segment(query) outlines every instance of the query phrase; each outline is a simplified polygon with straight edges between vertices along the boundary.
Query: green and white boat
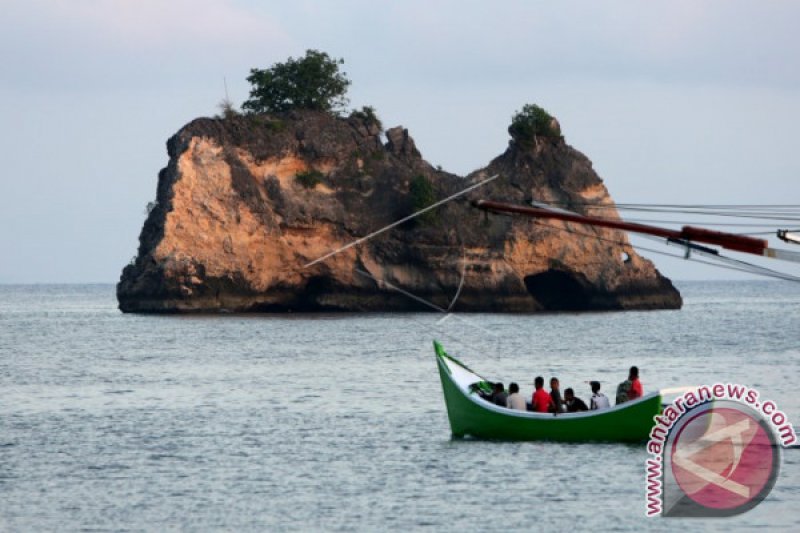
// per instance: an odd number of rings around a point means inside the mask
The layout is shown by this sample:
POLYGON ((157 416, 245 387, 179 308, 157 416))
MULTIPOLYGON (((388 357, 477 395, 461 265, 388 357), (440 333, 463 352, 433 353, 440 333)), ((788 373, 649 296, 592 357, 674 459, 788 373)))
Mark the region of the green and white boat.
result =
POLYGON ((467 436, 482 439, 505 440, 546 440, 570 442, 610 441, 625 442, 638 442, 646 440, 654 423, 654 416, 660 413, 662 406, 662 394, 655 392, 611 408, 574 413, 550 414, 514 410, 498 406, 481 398, 475 388, 487 384, 486 380, 453 357, 447 354, 440 343, 433 341, 450 424, 453 436, 459 438, 467 436))

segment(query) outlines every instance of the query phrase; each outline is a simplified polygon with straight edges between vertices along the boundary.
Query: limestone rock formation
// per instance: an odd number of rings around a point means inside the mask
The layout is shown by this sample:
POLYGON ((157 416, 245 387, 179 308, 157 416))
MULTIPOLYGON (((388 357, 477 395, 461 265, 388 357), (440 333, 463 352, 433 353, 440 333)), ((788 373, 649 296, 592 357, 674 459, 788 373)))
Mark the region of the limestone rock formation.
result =
POLYGON ((400 127, 387 130, 384 145, 378 126, 359 117, 341 118, 322 113, 294 111, 277 116, 244 116, 225 119, 198 119, 188 124, 167 142, 169 163, 159 174, 156 202, 142 229, 137 258, 123 270, 117 291, 120 309, 127 312, 281 311, 405 311, 430 309, 395 289, 400 288, 446 309, 464 280, 454 311, 534 312, 538 311, 679 308, 682 298, 669 281, 658 273, 651 262, 637 255, 622 232, 567 223, 485 214, 470 206, 470 199, 485 198, 523 204, 533 199, 558 202, 581 213, 618 217, 608 192, 587 158, 558 138, 541 138, 528 149, 512 139, 507 150, 484 168, 464 178, 434 168, 423 159, 408 131, 400 127), (408 189, 418 175, 428 181, 440 199, 497 172, 499 179, 433 211, 428 217, 405 224, 307 268, 308 263, 413 212, 418 200, 408 189))

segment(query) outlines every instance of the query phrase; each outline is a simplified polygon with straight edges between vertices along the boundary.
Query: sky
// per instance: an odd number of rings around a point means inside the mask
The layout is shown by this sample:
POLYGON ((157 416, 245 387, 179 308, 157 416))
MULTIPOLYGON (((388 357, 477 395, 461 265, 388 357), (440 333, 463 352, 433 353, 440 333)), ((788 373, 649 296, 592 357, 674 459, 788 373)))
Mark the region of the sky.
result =
MULTIPOLYGON (((345 60, 351 107, 374 106, 385 127, 405 125, 427 161, 462 175, 485 165, 507 147, 510 117, 526 103, 538 103, 559 119, 567 142, 588 156, 616 202, 703 204, 800 204, 798 141, 800 137, 800 3, 789 1, 532 1, 408 0, 404 1, 90 0, 0 0, 0 148, 0 283, 114 283, 136 250, 147 203, 155 199, 157 172, 167 164, 165 141, 192 118, 215 115, 226 91, 236 105, 248 98, 247 76, 250 68, 265 68, 314 48, 345 60)), ((649 255, 664 274, 676 279, 726 279, 734 273, 657 255, 649 255)), ((769 265, 798 275, 800 268, 789 264, 769 265)))

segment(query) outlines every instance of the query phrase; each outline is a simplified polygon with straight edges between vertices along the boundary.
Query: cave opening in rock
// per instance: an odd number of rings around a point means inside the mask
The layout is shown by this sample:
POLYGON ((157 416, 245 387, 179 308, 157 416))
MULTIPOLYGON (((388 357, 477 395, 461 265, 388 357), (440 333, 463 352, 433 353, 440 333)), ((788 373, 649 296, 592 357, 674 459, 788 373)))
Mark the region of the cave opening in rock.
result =
POLYGON ((529 293, 545 310, 554 311, 565 311, 584 310, 590 308, 590 294, 583 283, 572 274, 561 270, 551 269, 541 273, 524 277, 524 283, 529 293))
POLYGON ((298 295, 295 304, 297 311, 319 311, 336 310, 335 307, 329 307, 321 304, 320 302, 325 295, 330 294, 333 290, 333 283, 331 279, 325 276, 314 276, 309 279, 304 288, 298 295))

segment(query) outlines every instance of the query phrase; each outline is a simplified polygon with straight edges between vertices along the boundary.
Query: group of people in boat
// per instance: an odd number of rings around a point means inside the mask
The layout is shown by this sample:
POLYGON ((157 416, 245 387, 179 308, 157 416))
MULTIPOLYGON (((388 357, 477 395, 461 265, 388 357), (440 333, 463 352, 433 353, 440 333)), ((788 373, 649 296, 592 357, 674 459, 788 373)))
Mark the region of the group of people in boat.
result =
MULTIPOLYGON (((565 389, 562 398, 559 379, 555 377, 550 378, 550 392, 544 390, 544 380, 543 376, 537 376, 533 381, 534 389, 529 403, 521 394, 517 383, 510 383, 507 392, 502 382, 492 383, 492 392, 485 392, 480 389, 476 389, 482 398, 497 405, 511 409, 544 413, 569 413, 609 408, 611 404, 607 396, 600 391, 602 385, 597 381, 589 382, 592 393, 588 406, 582 399, 575 396, 574 390, 570 388, 565 389)), ((615 400, 617 405, 641 397, 643 393, 643 388, 639 378, 639 372, 637 366, 632 366, 629 371, 628 379, 619 384, 615 400)))

